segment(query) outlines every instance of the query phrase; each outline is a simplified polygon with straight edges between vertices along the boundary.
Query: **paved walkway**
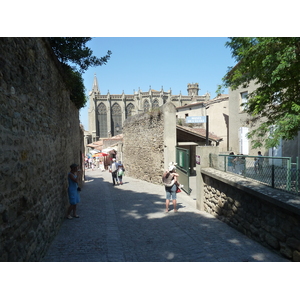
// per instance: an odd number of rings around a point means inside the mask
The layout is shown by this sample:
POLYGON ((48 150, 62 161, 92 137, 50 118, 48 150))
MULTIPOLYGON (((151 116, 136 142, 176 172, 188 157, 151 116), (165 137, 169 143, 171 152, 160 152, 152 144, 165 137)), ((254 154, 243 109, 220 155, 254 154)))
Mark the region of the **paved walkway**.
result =
POLYGON ((111 174, 107 171, 89 170, 86 173, 86 181, 83 186, 77 212, 81 218, 64 221, 58 234, 51 245, 43 261, 50 262, 165 262, 252 262, 256 261, 271 262, 288 261, 248 238, 206 212, 200 212, 195 207, 195 200, 183 192, 178 194, 178 213, 174 213, 171 205, 169 214, 164 213, 165 207, 165 196, 164 187, 125 176, 123 186, 112 186, 111 174))

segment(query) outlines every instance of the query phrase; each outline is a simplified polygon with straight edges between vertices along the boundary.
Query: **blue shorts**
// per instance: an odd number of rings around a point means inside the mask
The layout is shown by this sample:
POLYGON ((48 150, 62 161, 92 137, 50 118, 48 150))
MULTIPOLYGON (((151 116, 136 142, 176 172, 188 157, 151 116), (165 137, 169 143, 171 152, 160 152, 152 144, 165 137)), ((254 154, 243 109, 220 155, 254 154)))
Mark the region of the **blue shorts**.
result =
POLYGON ((166 193, 166 199, 169 200, 176 200, 177 198, 176 192, 177 188, 177 187, 175 183, 172 187, 165 187, 166 193))

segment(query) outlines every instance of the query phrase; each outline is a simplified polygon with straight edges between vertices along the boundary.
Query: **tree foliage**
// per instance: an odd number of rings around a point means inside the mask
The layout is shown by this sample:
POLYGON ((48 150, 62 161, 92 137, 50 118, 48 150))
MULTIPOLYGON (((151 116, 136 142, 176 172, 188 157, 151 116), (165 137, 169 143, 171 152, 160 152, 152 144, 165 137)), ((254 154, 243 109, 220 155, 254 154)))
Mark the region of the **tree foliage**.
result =
POLYGON ((94 57, 92 50, 85 44, 92 39, 88 37, 51 37, 50 40, 51 46, 54 52, 58 58, 61 62, 66 64, 70 63, 75 64, 75 68, 82 73, 90 67, 100 66, 107 63, 112 53, 108 50, 106 55, 100 58, 94 57))
POLYGON ((75 105, 78 109, 84 107, 87 101, 87 98, 85 94, 85 88, 81 72, 75 71, 70 67, 67 65, 64 66, 65 74, 65 81, 67 85, 70 90, 70 98, 71 100, 75 105))
POLYGON ((244 108, 246 112, 250 115, 253 121, 259 120, 259 126, 249 133, 249 138, 253 138, 253 145, 256 149, 264 144, 267 147, 273 147, 278 145, 281 139, 290 140, 294 138, 300 129, 300 37, 235 37, 228 40, 226 46, 231 48, 232 54, 238 64, 230 68, 223 79, 223 84, 233 90, 239 87, 248 87, 250 82, 253 81, 257 84, 257 89, 248 95, 248 100, 244 108), (262 123, 262 117, 266 117, 266 121, 262 123), (269 133, 272 127, 272 134, 269 133))
POLYGON ((50 37, 49 40, 52 48, 59 61, 61 62, 66 76, 66 81, 67 85, 70 90, 70 95, 71 99, 75 104, 78 109, 84 107, 86 103, 85 88, 83 82, 82 74, 90 67, 100 66, 107 63, 112 53, 108 50, 106 55, 100 58, 94 57, 92 50, 85 44, 92 39, 88 37, 50 37))

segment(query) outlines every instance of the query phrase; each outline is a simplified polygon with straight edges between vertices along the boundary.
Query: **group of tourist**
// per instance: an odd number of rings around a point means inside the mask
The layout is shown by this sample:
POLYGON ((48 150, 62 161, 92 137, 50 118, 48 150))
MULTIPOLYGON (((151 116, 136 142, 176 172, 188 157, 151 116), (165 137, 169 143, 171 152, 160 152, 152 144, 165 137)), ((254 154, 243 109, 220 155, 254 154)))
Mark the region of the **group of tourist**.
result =
MULTIPOLYGON (((235 156, 234 152, 231 152, 228 157, 228 161, 227 166, 228 164, 228 171, 242 175, 246 174, 245 173, 245 166, 246 160, 244 155, 242 154, 237 154, 237 156, 235 156)), ((255 157, 254 160, 254 170, 256 174, 258 173, 262 174, 263 157, 260 150, 259 152, 258 150, 258 157, 255 157)))
MULTIPOLYGON (((177 212, 176 204, 177 194, 183 186, 179 183, 178 179, 179 175, 176 171, 176 163, 172 162, 169 165, 168 170, 165 171, 162 177, 162 181, 165 187, 166 197, 166 208, 165 212, 168 213, 170 201, 172 200, 174 212, 177 212)), ((67 215, 68 219, 76 218, 80 217, 76 214, 76 206, 80 199, 78 191, 81 189, 78 186, 78 179, 81 171, 78 169, 78 165, 74 164, 70 166, 71 170, 68 175, 69 188, 68 189, 70 205, 67 215)), ((243 175, 245 171, 245 156, 239 153, 237 157, 232 151, 228 157, 228 171, 243 175)), ((109 171, 112 175, 112 181, 113 185, 122 185, 123 183, 122 179, 125 171, 125 169, 121 161, 116 162, 116 158, 112 158, 111 164, 109 167, 109 171)), ((254 167, 255 173, 261 173, 262 169, 263 158, 261 153, 262 152, 258 151, 258 156, 254 162, 254 167)), ((86 163, 90 163, 87 160, 86 163)))
POLYGON ((104 166, 103 161, 101 158, 97 157, 92 157, 86 156, 85 159, 85 168, 87 169, 91 169, 93 171, 95 169, 100 169, 104 170, 104 166))
MULTIPOLYGON (((171 162, 168 168, 164 173, 162 177, 162 181, 165 187, 166 197, 166 208, 165 212, 168 213, 170 201, 172 200, 174 212, 178 212, 176 205, 177 193, 180 192, 183 185, 180 184, 178 180, 179 175, 176 171, 176 167, 177 163, 171 162)), ((77 205, 80 201, 79 191, 82 189, 78 186, 79 180, 79 176, 81 176, 81 171, 76 163, 70 166, 71 171, 68 174, 68 191, 69 201, 70 205, 67 211, 67 219, 79 218, 76 212, 77 205)), ((116 162, 116 158, 112 158, 112 162, 109 168, 109 172, 113 175, 112 176, 113 185, 119 184, 122 185, 124 181, 122 181, 125 169, 121 161, 116 162)))
POLYGON ((113 173, 112 174, 112 177, 113 185, 118 184, 118 185, 121 184, 121 185, 123 184, 122 180, 123 174, 124 176, 125 169, 121 161, 117 162, 115 157, 114 159, 113 157, 111 166, 109 168, 109 172, 113 173))

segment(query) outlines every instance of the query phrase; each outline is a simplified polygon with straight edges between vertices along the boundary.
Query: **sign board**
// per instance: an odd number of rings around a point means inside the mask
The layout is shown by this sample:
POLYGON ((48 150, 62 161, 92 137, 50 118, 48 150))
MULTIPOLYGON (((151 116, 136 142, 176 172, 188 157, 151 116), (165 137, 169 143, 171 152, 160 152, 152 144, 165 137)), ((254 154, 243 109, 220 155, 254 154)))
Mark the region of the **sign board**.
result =
POLYGON ((191 117, 186 117, 185 121, 187 122, 185 123, 206 123, 206 116, 189 116, 191 117))
POLYGON ((198 155, 196 155, 196 164, 200 165, 200 156, 198 155))

